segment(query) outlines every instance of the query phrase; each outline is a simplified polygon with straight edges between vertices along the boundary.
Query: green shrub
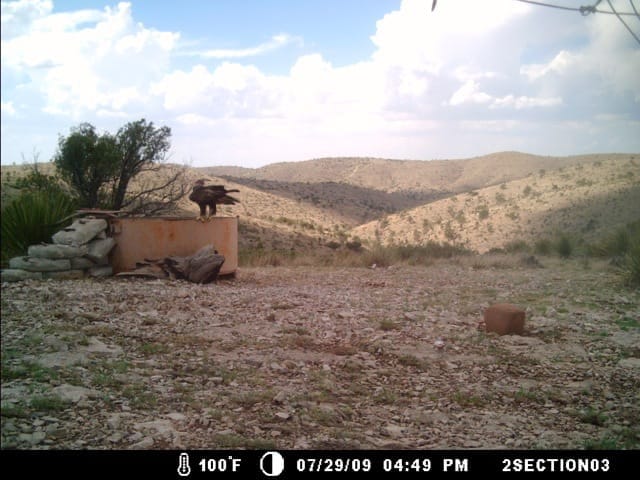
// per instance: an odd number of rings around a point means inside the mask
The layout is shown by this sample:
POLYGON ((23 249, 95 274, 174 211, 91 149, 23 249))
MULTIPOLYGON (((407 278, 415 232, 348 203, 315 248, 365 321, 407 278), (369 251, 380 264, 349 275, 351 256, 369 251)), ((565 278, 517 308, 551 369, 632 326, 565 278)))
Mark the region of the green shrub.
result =
POLYGON ((52 235, 71 221, 60 223, 60 221, 74 212, 76 203, 65 193, 58 191, 30 191, 23 193, 3 209, 1 217, 2 259, 3 264, 14 256, 26 254, 28 246, 44 242, 50 242, 52 235))
POLYGON ((632 248, 635 242, 640 242, 640 221, 636 221, 628 224, 624 227, 620 228, 613 233, 597 242, 589 246, 589 254, 600 257, 607 257, 617 259, 624 257, 632 248))
POLYGON ((561 235, 556 245, 556 250, 559 255, 563 258, 567 258, 571 256, 573 248, 571 241, 567 235, 561 235))
POLYGON ((347 242, 346 245, 347 248, 353 251, 359 252, 362 248, 362 244, 361 241, 357 240, 352 240, 354 241, 347 242))
POLYGON ((423 245, 407 245, 387 247, 391 258, 397 262, 402 262, 414 265, 429 264, 431 259, 442 258, 448 258, 469 253, 470 252, 463 247, 444 242, 440 243, 434 241, 430 241, 423 245))
POLYGON ((517 253, 528 252, 529 248, 528 244, 523 240, 515 240, 509 242, 504 246, 504 250, 508 253, 517 253))
POLYGON ((477 208, 477 212, 479 220, 484 220, 488 218, 489 216, 489 209, 487 205, 482 205, 477 208))
POLYGON ((42 173, 37 168, 37 163, 25 177, 18 178, 13 185, 9 185, 23 192, 44 192, 56 194, 60 193, 62 194, 69 193, 64 187, 62 182, 58 177, 42 173))
POLYGON ((622 266, 627 284, 634 286, 640 286, 640 238, 636 237, 633 242, 624 258, 623 265, 622 266))
POLYGON ((296 256, 295 251, 276 249, 254 248, 250 249, 240 249, 238 256, 239 265, 243 267, 259 267, 288 265, 292 264, 296 256))
POLYGON ((616 234, 613 239, 611 246, 611 253, 615 255, 623 255, 629 252, 631 244, 631 239, 630 235, 628 231, 621 228, 616 234))
MULTIPOLYGON (((432 264, 434 258, 448 258, 471 253, 463 247, 446 243, 439 243, 434 241, 430 241, 424 245, 397 245, 385 246, 376 244, 359 254, 357 258, 357 264, 363 266, 370 266, 375 264, 379 267, 386 267, 395 264, 401 263, 411 265, 418 265, 427 266, 432 264)), ((337 264, 344 263, 351 263, 346 259, 335 258, 337 264)))
POLYGON ((536 242, 534 248, 536 254, 543 255, 547 255, 551 253, 552 247, 551 241, 547 239, 541 239, 536 242))

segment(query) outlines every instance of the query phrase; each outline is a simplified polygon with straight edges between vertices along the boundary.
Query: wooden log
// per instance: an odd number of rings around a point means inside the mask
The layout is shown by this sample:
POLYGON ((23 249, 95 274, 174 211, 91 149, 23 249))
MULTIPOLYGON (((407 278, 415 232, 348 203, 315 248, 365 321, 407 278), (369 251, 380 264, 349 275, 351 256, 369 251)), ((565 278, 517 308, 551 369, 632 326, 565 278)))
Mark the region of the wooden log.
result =
POLYGON ((220 270, 225 260, 224 256, 219 254, 212 245, 208 245, 199 250, 196 254, 184 257, 175 256, 157 260, 145 259, 145 262, 137 262, 135 270, 128 272, 121 272, 116 276, 139 276, 161 278, 183 279, 195 283, 210 283, 216 280, 220 270))
POLYGON ((122 277, 140 277, 144 278, 167 279, 167 273, 160 264, 146 264, 138 263, 135 270, 122 272, 119 273, 115 276, 122 277))
POLYGON ((224 257, 217 252, 212 245, 207 245, 191 256, 185 257, 167 257, 164 262, 167 269, 178 279, 185 279, 194 283, 209 283, 215 281, 225 260, 224 257))

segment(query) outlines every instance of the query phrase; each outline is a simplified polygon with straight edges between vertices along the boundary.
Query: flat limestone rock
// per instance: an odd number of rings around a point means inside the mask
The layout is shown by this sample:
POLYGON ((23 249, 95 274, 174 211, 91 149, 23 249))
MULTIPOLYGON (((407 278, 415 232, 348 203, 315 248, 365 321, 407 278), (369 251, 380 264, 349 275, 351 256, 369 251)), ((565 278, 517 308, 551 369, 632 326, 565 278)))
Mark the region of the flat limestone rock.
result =
POLYGON ((83 245, 88 243, 107 228, 107 222, 103 219, 78 219, 70 226, 58 232, 52 236, 52 239, 55 244, 72 245, 76 246, 83 245))
POLYGON ((54 352, 45 354, 35 360, 39 364, 48 368, 63 367, 67 367, 75 365, 86 365, 89 361, 86 355, 78 352, 69 352, 64 351, 60 352, 54 352))
POLYGON ((619 366, 626 368, 636 369, 640 371, 640 358, 630 357, 629 358, 625 358, 620 360, 618 363, 619 366))
POLYGON ((42 272, 33 272, 20 269, 15 269, 3 269, 0 274, 0 281, 5 282, 13 282, 26 280, 31 279, 42 279, 42 272))
POLYGON ((22 257, 15 257, 9 260, 10 268, 26 270, 32 272, 49 272, 71 270, 70 259, 47 259, 24 256, 22 257))
POLYGON ((59 245, 53 244, 45 244, 43 245, 33 245, 28 248, 28 256, 32 257, 48 259, 69 259, 83 256, 88 253, 88 248, 85 246, 59 245))
POLYGON ((86 352, 100 355, 115 356, 121 355, 123 352, 122 348, 118 346, 107 345, 98 339, 94 337, 89 339, 88 344, 84 349, 86 352))
POLYGON ((106 256, 94 260, 94 264, 98 266, 103 266, 110 265, 109 257, 108 255, 104 255, 106 256))
POLYGON ((95 266, 97 264, 96 263, 84 257, 79 257, 81 258, 74 258, 70 259, 71 268, 74 269, 82 269, 80 270, 88 269, 95 266))
POLYGON ((88 398, 94 398, 98 396, 100 392, 90 389, 83 387, 66 384, 62 384, 52 389, 52 393, 60 398, 64 401, 72 402, 73 403, 77 403, 81 400, 88 398))
POLYGON ((88 252, 86 257, 96 262, 101 259, 106 257, 113 248, 116 242, 113 238, 109 237, 104 239, 99 239, 91 241, 88 245, 88 252))

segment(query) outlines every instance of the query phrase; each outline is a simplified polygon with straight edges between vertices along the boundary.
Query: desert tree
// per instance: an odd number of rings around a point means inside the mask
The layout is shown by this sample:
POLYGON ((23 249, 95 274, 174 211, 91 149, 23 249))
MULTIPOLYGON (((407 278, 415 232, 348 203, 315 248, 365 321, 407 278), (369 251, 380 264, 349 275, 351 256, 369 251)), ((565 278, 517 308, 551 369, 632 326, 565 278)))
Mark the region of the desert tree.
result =
POLYGON ((100 197, 102 187, 114 178, 118 165, 118 150, 115 137, 107 133, 99 135, 94 126, 88 123, 83 123, 76 127, 71 129, 71 133, 66 137, 60 136, 58 144, 58 150, 54 157, 54 163, 59 174, 74 190, 78 197, 79 204, 84 207, 95 208, 102 205, 103 201, 100 197))
POLYGON ((116 136, 116 140, 119 154, 118 170, 112 186, 111 203, 113 209, 118 210, 135 202, 135 199, 140 198, 140 192, 132 198, 126 199, 127 190, 132 179, 143 172, 158 171, 160 163, 164 161, 170 148, 170 140, 171 132, 170 128, 165 126, 157 128, 152 123, 143 119, 131 122, 120 128, 116 136))
POLYGON ((171 129, 165 126, 157 127, 151 122, 142 119, 128 123, 119 129, 115 135, 105 133, 98 135, 92 125, 84 123, 72 130, 69 136, 60 138, 58 151, 54 159, 56 167, 61 176, 72 186, 79 196, 81 206, 91 208, 100 207, 115 210, 123 209, 140 213, 152 213, 157 211, 170 209, 186 192, 185 168, 174 166, 170 168, 165 164, 170 147, 171 129))

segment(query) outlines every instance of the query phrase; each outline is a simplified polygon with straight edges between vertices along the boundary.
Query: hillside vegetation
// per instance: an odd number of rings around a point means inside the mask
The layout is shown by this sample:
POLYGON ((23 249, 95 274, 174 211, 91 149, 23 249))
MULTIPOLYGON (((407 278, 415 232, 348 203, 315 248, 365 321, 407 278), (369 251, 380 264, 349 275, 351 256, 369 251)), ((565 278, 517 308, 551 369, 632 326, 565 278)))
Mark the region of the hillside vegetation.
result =
POLYGON ((566 233, 589 242, 638 218, 640 202, 640 168, 634 160, 622 161, 615 159, 576 165, 551 171, 541 170, 524 178, 477 190, 473 190, 395 214, 353 229, 352 234, 367 240, 377 240, 384 244, 420 244, 430 241, 457 243, 482 253, 494 248, 502 248, 517 241, 532 242, 566 233))
MULTIPOLYGON (((299 225, 316 221, 318 209, 335 217, 335 223, 325 223, 312 234, 326 241, 358 241, 371 245, 425 245, 431 242, 444 242, 458 245, 481 253, 523 242, 530 245, 566 234, 578 243, 596 241, 640 219, 640 158, 632 154, 605 154, 565 157, 544 157, 514 152, 505 152, 464 160, 410 161, 356 158, 310 160, 305 162, 275 164, 256 169, 233 167, 212 167, 197 169, 204 174, 213 174, 248 190, 268 193, 266 207, 278 210, 278 218, 291 220, 291 230, 304 238, 312 233, 299 225)), ((250 208, 253 218, 265 219, 273 215, 257 206, 250 208)), ((268 225, 281 232, 281 225, 268 225)))
MULTIPOLYGON (((506 248, 522 242, 529 245, 568 234, 575 243, 593 242, 610 235, 618 229, 640 220, 640 154, 604 154, 562 157, 545 157, 515 152, 502 152, 470 159, 421 161, 362 158, 335 158, 273 164, 257 169, 223 166, 187 169, 187 179, 191 182, 199 178, 239 189, 240 205, 220 207, 219 215, 239 216, 240 251, 250 249, 295 252, 331 252, 341 245, 361 243, 371 248, 377 244, 423 246, 435 242, 444 242, 480 252, 506 248)), ((2 166, 3 206, 12 193, 10 182, 28 170, 29 166, 2 166)), ((177 215, 196 216, 198 207, 185 196, 178 204, 177 215)), ((51 164, 39 164, 41 172, 53 173, 51 164)))

